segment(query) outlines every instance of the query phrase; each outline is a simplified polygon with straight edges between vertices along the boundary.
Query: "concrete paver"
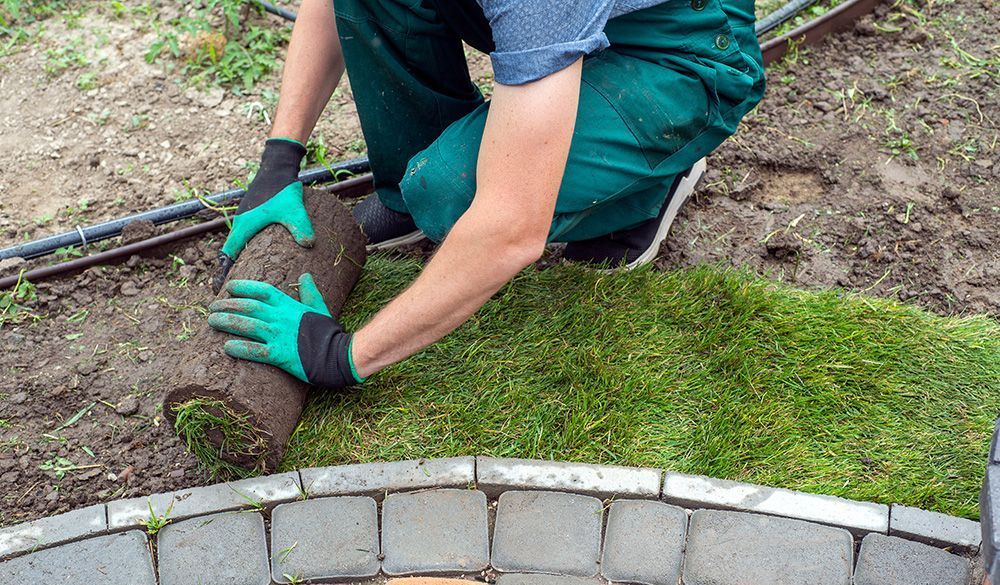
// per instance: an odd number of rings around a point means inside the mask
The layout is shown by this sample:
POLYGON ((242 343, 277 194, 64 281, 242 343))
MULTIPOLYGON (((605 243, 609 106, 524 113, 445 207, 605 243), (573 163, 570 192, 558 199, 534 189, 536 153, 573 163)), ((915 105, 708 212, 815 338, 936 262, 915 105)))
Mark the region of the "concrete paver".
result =
POLYGON ((589 577, 597 575, 601 540, 602 502, 595 498, 583 495, 538 491, 513 491, 503 493, 498 500, 492 552, 492 565, 498 570, 504 572, 537 572, 589 577))
POLYGON ((438 488, 467 488, 475 484, 475 457, 458 457, 456 458, 434 459, 361 464, 304 469, 300 471, 303 487, 311 497, 346 495, 367 495, 381 500, 387 492, 394 492, 438 488))
POLYGON ((124 533, 102 536, 68 544, 33 553, 0 563, 0 583, 6 585, 57 584, 144 585, 157 585, 145 533, 138 531, 130 531, 124 533))
POLYGON ((928 545, 896 537, 877 534, 871 534, 863 540, 855 573, 855 585, 969 585, 971 577, 971 568, 969 562, 965 559, 928 545))
POLYGON ((680 576, 688 521, 687 513, 683 509, 656 501, 625 500, 613 502, 609 510, 601 568, 601 574, 611 581, 657 585, 676 585, 680 576))
POLYGON ((613 498, 632 498, 655 499, 659 496, 662 471, 658 469, 586 464, 582 463, 477 457, 477 487, 493 497, 504 491, 537 489, 551 491, 562 491, 594 496, 602 499, 613 498))
POLYGON ((426 574, 448 574, 477 572, 489 567, 489 539, 487 519, 487 497, 482 491, 443 489, 410 493, 389 494, 383 505, 382 525, 383 569, 387 575, 426 574))
POLYGON ((108 506, 108 518, 111 529, 139 526, 150 516, 150 507, 156 516, 165 516, 175 521, 218 512, 255 508, 259 506, 272 507, 278 504, 295 500, 301 497, 298 472, 291 472, 178 490, 173 492, 110 502, 108 506))
POLYGON ((846 530, 785 518, 729 511, 696 510, 691 517, 683 576, 685 585, 800 585, 806 583, 813 585, 850 585, 853 560, 853 538, 846 530))
POLYGON ((979 522, 897 504, 893 504, 891 508, 890 527, 889 534, 942 548, 951 546, 954 550, 973 551, 978 549, 983 539, 979 522))
POLYGON ((313 499, 279 505, 273 510, 271 527, 272 575, 277 583, 290 583, 293 577, 299 579, 337 579, 374 577, 379 571, 379 534, 377 505, 374 499, 367 497, 335 497, 313 499))
POLYGON ((889 507, 883 504, 856 501, 832 496, 820 495, 726 480, 671 472, 667 472, 665 477, 662 498, 666 502, 691 509, 704 508, 721 509, 772 515, 798 519, 844 528, 861 537, 870 532, 888 533, 889 524, 889 507))
POLYGON ((157 548, 160 585, 195 585, 199 583, 218 585, 271 585, 267 546, 263 517, 257 512, 226 512, 192 519, 168 525, 159 531, 157 537, 157 548))
POLYGON ((80 539, 92 535, 99 534, 107 530, 106 513, 104 504, 99 504, 64 513, 0 529, 0 560, 15 554, 31 551, 80 539))

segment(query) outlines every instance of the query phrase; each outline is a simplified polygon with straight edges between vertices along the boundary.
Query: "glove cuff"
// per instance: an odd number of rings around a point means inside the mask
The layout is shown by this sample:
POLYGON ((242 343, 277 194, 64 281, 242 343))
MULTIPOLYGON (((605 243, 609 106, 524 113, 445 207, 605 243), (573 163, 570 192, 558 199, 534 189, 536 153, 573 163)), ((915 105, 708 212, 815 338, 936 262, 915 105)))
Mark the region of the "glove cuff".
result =
POLYGON ((347 358, 351 374, 357 383, 362 383, 368 378, 361 377, 357 370, 353 356, 353 334, 350 334, 347 350, 347 358))
POLYGON ((271 138, 266 141, 257 177, 277 175, 285 181, 283 186, 297 179, 300 164, 306 153, 306 148, 298 141, 288 138, 271 138))
POLYGON ((298 180, 299 167, 306 152, 305 146, 295 140, 283 138, 271 138, 266 141, 259 168, 245 195, 241 201, 237 211, 237 215, 248 212, 262 204, 284 188, 298 180))
POLYGON ((358 384, 364 380, 356 376, 350 356, 350 347, 352 335, 343 331, 339 324, 331 317, 314 312, 305 312, 300 322, 298 334, 298 350, 302 367, 308 381, 318 386, 330 388, 341 388, 358 384))

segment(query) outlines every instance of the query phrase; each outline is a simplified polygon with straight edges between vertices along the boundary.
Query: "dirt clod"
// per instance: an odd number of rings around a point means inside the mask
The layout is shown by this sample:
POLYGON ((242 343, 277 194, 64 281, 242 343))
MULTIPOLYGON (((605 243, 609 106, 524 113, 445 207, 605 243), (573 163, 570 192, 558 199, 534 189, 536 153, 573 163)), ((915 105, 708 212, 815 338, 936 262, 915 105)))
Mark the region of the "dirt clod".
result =
POLYGON ((119 415, 126 416, 131 416, 137 413, 139 409, 139 402, 137 398, 133 396, 128 396, 116 405, 115 410, 119 415))
POLYGON ((156 235, 157 229, 153 222, 148 220, 137 220, 126 224, 122 230, 121 235, 121 241, 122 245, 126 245, 148 239, 156 235))

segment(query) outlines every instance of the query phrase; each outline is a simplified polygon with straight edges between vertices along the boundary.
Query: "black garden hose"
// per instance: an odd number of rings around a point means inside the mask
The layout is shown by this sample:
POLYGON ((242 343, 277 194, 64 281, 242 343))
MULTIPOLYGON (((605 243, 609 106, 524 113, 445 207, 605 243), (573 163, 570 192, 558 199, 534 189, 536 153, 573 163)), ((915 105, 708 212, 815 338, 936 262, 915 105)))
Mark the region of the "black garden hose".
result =
POLYGON ((755 26, 755 32, 757 36, 761 36, 785 23, 816 2, 816 0, 791 0, 786 4, 763 18, 758 20, 755 26))
POLYGON ((295 12, 279 7, 263 0, 256 0, 257 3, 266 11, 290 21, 295 22, 297 16, 295 12))
MULTIPOLYGON (((190 217, 211 206, 237 203, 245 193, 244 189, 231 189, 200 199, 194 199, 151 210, 136 213, 120 218, 85 227, 78 226, 75 230, 0 249, 0 260, 17 257, 28 259, 46 255, 64 247, 84 245, 120 235, 124 226, 134 221, 150 221, 158 225, 190 217)), ((367 156, 338 163, 328 168, 319 167, 303 170, 298 177, 305 185, 312 185, 326 183, 339 179, 338 175, 347 174, 357 175, 369 172, 369 165, 367 156)))

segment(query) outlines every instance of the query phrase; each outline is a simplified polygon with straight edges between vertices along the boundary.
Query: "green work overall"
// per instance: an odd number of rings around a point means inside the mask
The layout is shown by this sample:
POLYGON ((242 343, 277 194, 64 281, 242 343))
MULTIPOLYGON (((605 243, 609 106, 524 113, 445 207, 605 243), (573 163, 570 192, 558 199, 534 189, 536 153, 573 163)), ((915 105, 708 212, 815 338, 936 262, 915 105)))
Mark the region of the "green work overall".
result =
MULTIPOLYGON (((605 25, 610 48, 585 57, 575 131, 550 230, 549 241, 574 241, 601 236, 657 216, 673 179, 732 135, 742 117, 761 100, 764 90, 764 74, 759 44, 754 33, 754 0, 668 0, 662 4, 614 18, 605 25)), ((491 32, 475 0, 334 0, 339 34, 380 200, 389 208, 412 215, 417 226, 432 240, 441 241, 470 204, 475 194, 477 157, 489 106, 469 76, 462 41, 485 52, 492 50, 491 32)))

